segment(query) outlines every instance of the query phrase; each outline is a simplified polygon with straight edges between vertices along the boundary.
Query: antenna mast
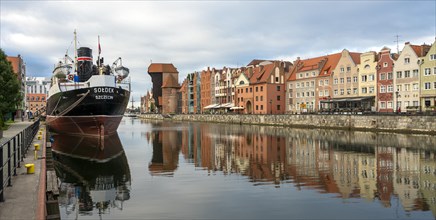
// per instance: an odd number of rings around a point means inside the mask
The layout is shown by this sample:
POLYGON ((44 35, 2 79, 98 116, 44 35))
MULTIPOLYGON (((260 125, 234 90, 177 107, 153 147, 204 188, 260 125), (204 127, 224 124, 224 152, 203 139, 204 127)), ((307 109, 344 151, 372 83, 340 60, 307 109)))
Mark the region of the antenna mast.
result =
POLYGON ((77 67, 78 69, 77 62, 77 39, 76 28, 74 31, 74 71, 77 75, 77 67))
POLYGON ((397 54, 399 54, 399 39, 400 35, 396 34, 398 35, 393 36, 397 38, 396 39, 394 42, 396 42, 397 46, 397 54))

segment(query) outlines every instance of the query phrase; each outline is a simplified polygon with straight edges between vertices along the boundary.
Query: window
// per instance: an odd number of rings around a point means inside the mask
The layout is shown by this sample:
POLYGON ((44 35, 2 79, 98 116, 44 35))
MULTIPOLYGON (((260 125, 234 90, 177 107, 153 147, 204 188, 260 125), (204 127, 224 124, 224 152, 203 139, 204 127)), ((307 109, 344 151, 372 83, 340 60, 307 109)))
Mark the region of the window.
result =
POLYGON ((277 91, 280 91, 280 86, 277 86, 277 91))
POLYGON ((387 101, 387 108, 392 108, 393 106, 393 102, 389 101, 388 103, 387 101))
POLYGON ((397 91, 402 91, 402 85, 397 85, 397 91))
POLYGON ((388 63, 386 62, 384 62, 383 65, 383 67, 388 67, 388 63))
POLYGON ((258 101, 258 96, 257 97, 256 95, 255 100, 258 101))
POLYGON ((356 76, 353 77, 353 82, 356 83, 358 82, 358 77, 356 76))
MULTIPOLYGON (((324 83, 326 85, 330 84, 329 83, 329 80, 327 78, 324 83)), ((436 73, 436 67, 435 69, 435 75, 436 73)))
POLYGON ((338 79, 336 79, 338 78, 334 79, 334 83, 335 85, 338 84, 338 79))
POLYGON ((387 79, 389 80, 393 79, 393 73, 391 72, 390 71, 387 75, 387 79))
POLYGON ((347 91, 347 95, 350 95, 351 93, 351 88, 348 88, 347 91))
POLYGON ((410 84, 405 84, 405 91, 410 91, 410 84))
POLYGON ((404 62, 405 64, 409 64, 410 62, 410 58, 404 58, 404 62))
POLYGON ((385 79, 386 75, 385 73, 381 73, 380 76, 380 80, 385 80, 386 78, 385 79))
POLYGON ((370 94, 374 93, 374 87, 369 87, 369 92, 370 94))
POLYGON ((250 87, 250 94, 252 91, 252 87, 250 87))
POLYGON ((369 77, 369 81, 374 81, 375 77, 374 74, 370 74, 369 77))
POLYGON ((429 82, 425 82, 424 85, 424 89, 426 90, 430 90, 431 88, 431 83, 429 82))
POLYGON ((345 71, 344 67, 341 67, 340 69, 340 73, 344 73, 344 69, 345 71))
POLYGON ((431 69, 429 68, 425 68, 424 75, 427 76, 431 75, 431 69))
POLYGON ((365 87, 362 88, 362 93, 365 94, 367 93, 367 88, 365 87))
POLYGON ((305 75, 307 77, 309 77, 309 73, 307 71, 305 75))
MULTIPOLYGON (((324 94, 325 96, 329 96, 329 91, 328 90, 324 90, 324 94)), ((436 87, 436 82, 435 84, 435 89, 436 87)))
POLYGON ((299 78, 303 78, 303 74, 301 72, 299 75, 299 78))
POLYGON ((386 109, 386 102, 380 102, 380 108, 382 109, 386 109))
POLYGON ((248 93, 248 88, 246 88, 246 93, 248 93))
POLYGON ((315 76, 317 74, 314 72, 312 72, 312 76, 315 76))
POLYGON ((434 67, 433 74, 436 75, 436 67, 434 67))
POLYGON ((296 88, 299 88, 300 87, 300 83, 296 83, 296 88))
POLYGON ((434 84, 433 87, 435 90, 436 88, 436 82, 432 83, 434 84))
POLYGON ((302 87, 300 88, 304 88, 304 82, 302 82, 300 86, 302 87))
POLYGON ((296 93, 296 97, 299 98, 300 97, 300 93, 296 93))
POLYGON ((277 101, 280 101, 280 96, 277 96, 277 101))
POLYGON ((347 67, 347 72, 351 72, 351 67, 347 67))
POLYGON ((260 109, 263 110, 263 105, 260 105, 260 109))
POLYGON ((259 108, 257 104, 256 106, 256 110, 259 110, 259 108))
POLYGON ((402 78, 402 71, 397 71, 397 78, 402 78))
POLYGON ((263 101, 263 96, 260 96, 260 101, 263 101))
POLYGON ((392 85, 388 85, 387 88, 387 92, 393 92, 393 86, 392 85))
POLYGON ((358 88, 353 88, 353 94, 358 94, 358 88))
POLYGON ((319 96, 322 97, 323 95, 323 91, 321 91, 323 90, 319 91, 319 96))
POLYGON ((419 84, 418 83, 414 83, 413 86, 413 90, 415 91, 419 90, 419 84))
POLYGON ((279 82, 279 77, 275 77, 275 82, 279 82))
POLYGON ((277 110, 280 110, 280 105, 277 105, 277 110))
POLYGON ((418 77, 418 71, 419 73, 418 69, 414 69, 413 72, 413 77, 418 77))
POLYGON ((410 74, 410 70, 406 70, 405 72, 404 70, 404 77, 406 78, 410 78, 411 77, 410 74))
POLYGON ((319 86, 323 86, 323 82, 325 81, 321 80, 319 82, 319 86))
POLYGON ((340 83, 343 84, 344 82, 344 78, 340 78, 340 83))
POLYGON ((364 69, 369 69, 370 67, 370 65, 366 64, 364 67, 364 69))
POLYGON ((367 80, 367 75, 362 75, 362 80, 361 78, 362 82, 366 82, 367 80))
POLYGON ((292 89, 293 86, 291 82, 289 85, 288 83, 288 88, 291 89, 292 89))
POLYGON ((315 81, 311 81, 311 87, 314 87, 315 85, 315 81))
POLYGON ((436 60, 436 54, 431 54, 430 56, 430 60, 436 60))
POLYGON ((344 95, 344 89, 340 89, 340 95, 344 95))
POLYGON ((334 95, 338 95, 338 90, 336 88, 334 91, 334 95))
POLYGON ((347 83, 351 83, 351 77, 347 77, 347 83))
POLYGON ((380 89, 380 93, 385 93, 386 92, 386 88, 385 85, 381 85, 380 89))
POLYGON ((255 87, 255 91, 258 92, 258 87, 255 87))
POLYGON ((306 82, 306 87, 309 87, 309 82, 306 82))

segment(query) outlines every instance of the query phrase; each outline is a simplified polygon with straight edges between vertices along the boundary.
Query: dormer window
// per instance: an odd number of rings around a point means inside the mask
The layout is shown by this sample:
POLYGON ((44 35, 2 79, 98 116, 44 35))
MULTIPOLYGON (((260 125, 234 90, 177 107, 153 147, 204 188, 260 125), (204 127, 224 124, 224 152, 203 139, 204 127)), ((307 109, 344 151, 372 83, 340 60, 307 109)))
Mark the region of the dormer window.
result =
POLYGON ((404 61, 405 64, 409 64, 410 62, 410 58, 405 58, 404 61))

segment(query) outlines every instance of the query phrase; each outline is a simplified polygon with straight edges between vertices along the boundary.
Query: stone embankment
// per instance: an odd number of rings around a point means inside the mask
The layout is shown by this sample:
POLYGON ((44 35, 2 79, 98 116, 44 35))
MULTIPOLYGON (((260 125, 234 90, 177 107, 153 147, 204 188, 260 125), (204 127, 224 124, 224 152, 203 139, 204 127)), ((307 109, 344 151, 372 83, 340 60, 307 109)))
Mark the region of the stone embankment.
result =
POLYGON ((224 114, 187 114, 173 115, 165 117, 159 114, 141 114, 140 118, 168 120, 185 121, 211 122, 218 123, 249 124, 283 126, 301 128, 320 128, 331 129, 354 130, 391 132, 404 133, 408 133, 436 134, 436 116, 410 115, 325 115, 246 115, 224 114))

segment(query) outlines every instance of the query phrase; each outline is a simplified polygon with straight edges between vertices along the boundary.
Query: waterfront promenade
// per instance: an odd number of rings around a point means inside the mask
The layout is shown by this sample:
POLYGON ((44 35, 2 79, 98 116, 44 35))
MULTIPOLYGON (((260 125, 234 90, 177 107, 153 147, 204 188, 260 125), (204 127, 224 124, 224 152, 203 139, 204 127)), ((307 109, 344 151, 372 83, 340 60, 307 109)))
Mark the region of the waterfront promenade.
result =
MULTIPOLYGON (((24 219, 28 220, 35 219, 41 219, 41 214, 44 219, 44 208, 41 203, 44 203, 37 201, 41 198, 40 191, 41 174, 43 163, 42 156, 44 147, 43 142, 45 139, 44 137, 38 140, 38 133, 34 138, 23 160, 20 164, 21 165, 17 170, 17 175, 12 177, 12 186, 5 187, 4 197, 4 201, 0 203, 0 219, 24 219), (32 162, 35 166, 35 174, 27 174, 27 169, 24 165, 32 162), (34 150, 34 144, 40 144, 40 149, 37 153, 37 159, 35 159, 34 150)), ((2 144, 4 143, 35 122, 23 121, 25 122, 17 121, 10 126, 8 130, 3 131, 3 137, 0 141, 2 144)), ((45 126, 41 124, 40 128, 45 128, 45 126)), ((42 132, 42 136, 44 136, 46 132, 42 132)))

